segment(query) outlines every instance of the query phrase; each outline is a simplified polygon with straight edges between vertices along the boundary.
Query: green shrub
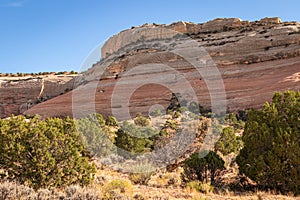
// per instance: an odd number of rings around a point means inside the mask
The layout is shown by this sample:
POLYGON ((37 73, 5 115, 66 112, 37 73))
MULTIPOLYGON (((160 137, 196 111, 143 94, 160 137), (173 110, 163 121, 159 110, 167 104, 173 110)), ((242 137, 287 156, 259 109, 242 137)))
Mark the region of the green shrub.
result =
POLYGON ((134 121, 135 125, 144 127, 149 126, 150 122, 150 120, 146 117, 145 117, 140 114, 135 118, 134 117, 134 121))
POLYGON ((237 119, 242 121, 246 122, 248 118, 248 111, 246 110, 238 110, 237 117, 237 119))
POLYGON ((72 75, 74 74, 78 74, 79 73, 73 70, 72 70, 68 73, 72 75))
POLYGON ((89 151, 92 155, 101 156, 106 156, 116 151, 114 143, 116 135, 115 132, 112 132, 109 126, 105 125, 104 121, 101 115, 98 114, 88 115, 87 117, 76 120, 76 127, 80 134, 80 137, 84 145, 89 151))
POLYGON ((167 128, 169 128, 173 130, 177 130, 179 127, 178 122, 174 120, 167 120, 165 123, 164 127, 167 128))
POLYGON ((173 116, 172 114, 173 119, 179 118, 181 115, 182 114, 178 111, 173 112, 173 116))
POLYGON ((102 192, 102 198, 105 200, 123 199, 132 198, 133 190, 131 183, 125 180, 114 180, 110 182, 105 184, 103 187, 102 192))
POLYGON ((190 102, 188 106, 188 110, 193 113, 195 114, 199 114, 200 112, 199 108, 199 104, 196 102, 190 102))
MULTIPOLYGON (((91 114, 86 117, 87 118, 91 121, 95 122, 96 123, 101 127, 105 127, 106 126, 104 125, 110 126, 108 122, 108 125, 106 123, 106 121, 101 114, 97 113, 93 113, 95 114, 91 114)), ((111 119, 107 120, 109 121, 115 121, 117 119, 113 118, 111 119)), ((111 123, 114 124, 113 126, 115 126, 115 124, 114 122, 111 123)), ((110 118, 109 116, 108 118, 110 118)))
POLYGON ((178 187, 182 185, 181 176, 181 174, 183 170, 181 167, 178 167, 177 169, 172 172, 160 172, 156 174, 152 177, 151 178, 148 184, 149 184, 154 187, 167 187, 169 186, 174 187, 175 185, 175 187, 179 186, 178 187))
POLYGON ((171 142, 175 134, 174 133, 179 129, 179 125, 178 121, 169 119, 165 122, 164 126, 159 132, 159 134, 158 134, 153 137, 152 136, 153 142, 153 149, 160 149, 162 148, 171 142))
POLYGON ((200 119, 198 126, 198 133, 202 135, 202 134, 206 134, 208 130, 211 125, 211 120, 207 118, 202 117, 202 119, 200 119))
POLYGON ((233 152, 236 153, 242 146, 242 142, 240 138, 236 136, 234 129, 235 128, 229 127, 227 127, 222 130, 222 131, 220 139, 216 142, 215 146, 215 150, 218 151, 220 151, 223 155, 227 155, 233 152))
POLYGON ((118 122, 116 118, 112 116, 108 116, 105 121, 105 124, 109 126, 118 126, 118 122))
POLYGON ((234 127, 235 130, 240 130, 244 128, 245 124, 245 122, 241 120, 238 120, 236 114, 232 113, 231 113, 227 115, 225 119, 225 124, 229 125, 233 127, 234 127))
POLYGON ((167 109, 167 113, 178 110, 180 107, 181 106, 179 102, 178 97, 181 95, 177 93, 178 94, 172 93, 172 96, 170 100, 170 104, 167 109))
POLYGON ((221 157, 211 150, 205 157, 202 157, 197 153, 192 154, 189 159, 185 160, 183 168, 184 168, 184 171, 182 175, 183 181, 187 181, 196 180, 203 182, 203 181, 207 182, 210 180, 211 184, 214 184, 214 181, 216 173, 221 170, 225 169, 224 164, 224 162, 221 157))
POLYGON ((159 134, 154 137, 153 138, 153 149, 155 150, 163 148, 165 146, 171 141, 171 137, 166 128, 162 128, 159 132, 159 134))
POLYGON ((53 187, 60 187, 75 184, 87 185, 93 180, 93 175, 95 172, 95 166, 89 162, 90 158, 87 152, 80 141, 79 136, 72 119, 68 118, 64 120, 56 118, 51 118, 40 121, 36 116, 29 121, 25 121, 25 117, 21 116, 13 117, 7 120, 0 120, 0 165, 4 172, 2 176, 8 175, 7 179, 14 179, 23 184, 31 186, 35 189, 53 187))
POLYGON ((237 158, 237 162, 239 166, 239 171, 258 183, 262 187, 266 189, 274 189, 284 193, 293 192, 296 194, 300 194, 300 142, 300 92, 286 91, 283 96, 281 93, 275 93, 272 100, 272 103, 265 103, 261 111, 251 110, 248 114, 248 119, 243 136, 244 146, 237 158))
POLYGON ((150 116, 155 117, 161 116, 162 114, 161 110, 159 109, 154 109, 156 110, 152 110, 150 113, 150 116))
POLYGON ((186 106, 182 106, 184 107, 180 107, 178 110, 178 112, 183 113, 189 110, 188 109, 186 106))
POLYGON ((151 174, 149 173, 131 173, 129 176, 129 178, 134 184, 147 185, 148 181, 150 180, 151 174))
POLYGON ((120 153, 124 150, 133 154, 149 152, 152 148, 153 141, 151 140, 151 136, 155 135, 155 131, 152 128, 148 127, 140 127, 130 123, 126 121, 124 121, 122 126, 121 127, 117 132, 116 143, 115 141, 116 146, 120 148, 119 154, 120 153))

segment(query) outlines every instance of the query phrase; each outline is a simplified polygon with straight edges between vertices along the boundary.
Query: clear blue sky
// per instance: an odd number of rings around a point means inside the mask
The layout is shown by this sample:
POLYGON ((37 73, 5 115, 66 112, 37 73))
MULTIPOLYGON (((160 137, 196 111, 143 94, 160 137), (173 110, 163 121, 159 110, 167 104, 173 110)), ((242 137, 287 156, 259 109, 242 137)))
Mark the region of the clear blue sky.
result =
POLYGON ((300 0, 253 0, 249 1, 237 0, 183 0, 179 1, 175 0, 105 0, 19 0, 0 0, 0 72, 4 73, 52 71, 79 70, 82 63, 92 49, 114 34, 122 30, 138 25, 146 23, 170 23, 178 21, 189 21, 198 23, 203 22, 219 17, 236 17, 246 20, 257 20, 264 17, 280 16, 283 21, 300 21, 300 0))

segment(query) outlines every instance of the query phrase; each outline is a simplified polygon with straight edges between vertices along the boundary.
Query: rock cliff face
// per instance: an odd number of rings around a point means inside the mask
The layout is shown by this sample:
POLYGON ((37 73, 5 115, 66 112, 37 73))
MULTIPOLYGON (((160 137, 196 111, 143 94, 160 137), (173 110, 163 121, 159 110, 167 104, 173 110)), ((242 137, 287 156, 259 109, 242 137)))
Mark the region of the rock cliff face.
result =
POLYGON ((7 117, 13 114, 16 115, 20 114, 24 112, 32 107, 37 104, 58 96, 63 94, 73 89, 73 77, 60 76, 42 76, 40 77, 25 77, 21 78, 3 77, 0 78, 0 117, 2 118, 7 117))
POLYGON ((299 48, 299 33, 300 24, 297 22, 284 22, 283 24, 279 18, 265 18, 259 21, 252 22, 246 21, 242 21, 236 18, 231 18, 229 19, 216 19, 203 24, 198 24, 179 22, 169 25, 161 25, 162 29, 155 29, 156 25, 151 25, 147 24, 142 26, 126 30, 110 38, 104 45, 102 49, 102 57, 105 58, 106 56, 116 52, 126 46, 129 41, 142 39, 149 40, 156 38, 173 38, 176 32, 186 34, 198 42, 200 46, 204 47, 210 54, 216 63, 220 65, 241 64, 249 64, 253 63, 279 59, 283 58, 299 56, 300 49, 299 48), (165 31, 162 30, 172 29, 177 32, 165 31), (149 32, 149 28, 153 28, 153 30, 149 32), (133 35, 138 37, 133 39, 133 35), (137 32, 140 34, 133 34, 137 32))
MULTIPOLYGON (((201 24, 179 22, 168 25, 146 24, 142 26, 123 31, 109 39, 104 45, 101 51, 102 60, 85 73, 85 82, 77 87, 81 90, 80 96, 76 99, 78 107, 83 113, 90 111, 92 107, 104 115, 112 114, 112 106, 122 107, 122 105, 111 105, 112 96, 116 90, 116 84, 123 89, 118 90, 119 96, 126 96, 134 80, 146 80, 150 73, 137 73, 128 75, 128 71, 141 64, 153 64, 162 63, 175 69, 185 76, 195 91, 199 102, 206 107, 211 107, 211 99, 206 83, 201 76, 195 76, 196 71, 186 59, 162 48, 153 48, 157 46, 172 46, 172 42, 180 34, 190 38, 206 51, 218 68, 225 86, 227 109, 233 111, 250 108, 258 108, 266 101, 270 101, 274 91, 283 91, 289 89, 300 90, 300 24, 296 22, 283 22, 278 18, 267 18, 253 22, 245 21, 235 18, 228 19, 217 19, 201 24), (99 80, 92 76, 99 67, 110 60, 112 55, 117 55, 110 64, 99 80), (132 48, 132 41, 157 41, 165 41, 164 45, 158 44, 154 42, 153 46, 137 44, 132 48), (94 106, 85 105, 87 98, 95 98, 94 106), (92 97, 90 97, 91 91, 95 90, 92 97), (92 85, 97 85, 97 89, 93 89, 92 85), (120 84, 120 80, 126 81, 120 84)), ((152 105, 159 104, 165 107, 169 105, 172 92, 169 88, 156 84, 146 84, 134 91, 129 100, 130 113, 134 115, 138 112, 147 113, 152 105)), ((72 115, 72 92, 70 92, 32 107, 24 114, 39 114, 45 116, 63 116, 72 115)), ((173 73, 167 70, 159 72, 153 72, 158 77, 166 77, 173 73)), ((187 49, 191 54, 193 49, 187 49)))

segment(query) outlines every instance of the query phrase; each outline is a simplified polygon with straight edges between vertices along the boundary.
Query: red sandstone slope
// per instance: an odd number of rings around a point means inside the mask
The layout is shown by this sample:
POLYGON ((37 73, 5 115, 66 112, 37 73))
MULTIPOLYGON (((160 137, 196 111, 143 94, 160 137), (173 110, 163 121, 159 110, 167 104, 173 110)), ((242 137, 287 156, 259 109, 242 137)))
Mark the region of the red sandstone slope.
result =
MULTIPOLYGON (((205 80, 187 60, 165 49, 146 45, 142 46, 136 45, 129 48, 130 40, 140 41, 142 39, 156 42, 155 37, 165 44, 154 44, 160 47, 171 46, 176 34, 170 34, 169 30, 174 30, 193 39, 198 45, 204 48, 206 52, 216 64, 225 87, 227 109, 231 111, 250 108, 258 108, 266 101, 270 101, 274 91, 295 90, 300 90, 300 25, 295 22, 287 22, 283 23, 277 18, 253 22, 241 21, 237 19, 217 19, 204 24, 195 24, 182 22, 164 26, 148 25, 124 31, 108 40, 102 49, 103 60, 92 67, 85 75, 85 80, 79 87, 79 93, 70 92, 32 107, 25 114, 38 114, 44 116, 72 116, 75 108, 76 115, 96 111, 105 115, 110 115, 112 108, 121 112, 125 100, 115 103, 110 100, 116 96, 127 98, 130 112, 133 116, 138 112, 147 113, 152 105, 160 104, 165 107, 169 105, 172 92, 170 88, 155 84, 143 84, 132 93, 128 99, 129 88, 133 88, 140 80, 148 80, 150 76, 163 79, 173 74, 172 70, 158 71, 151 71, 151 64, 164 64, 174 69, 188 81, 196 94, 199 102, 206 107, 211 106, 211 99, 205 80), (95 71, 108 60, 110 55, 117 52, 117 56, 102 75, 99 82, 100 76, 90 77, 90 75, 95 75, 95 71), (138 72, 128 75, 128 71, 137 66, 150 64, 147 73, 138 72), (75 106, 72 109, 72 99, 76 93, 75 106), (92 86, 97 85, 97 90, 92 86), (90 101, 95 98, 95 102, 90 101)), ((184 91, 186 86, 179 81, 173 84, 179 91, 184 91)), ((188 48, 185 50, 193 50, 188 48)))
POLYGON ((56 97, 73 89, 73 80, 74 76, 68 76, 60 75, 62 76, 50 75, 40 76, 35 77, 31 76, 21 77, 0 77, 0 118, 8 117, 13 114, 17 115, 22 113, 40 102, 56 97))

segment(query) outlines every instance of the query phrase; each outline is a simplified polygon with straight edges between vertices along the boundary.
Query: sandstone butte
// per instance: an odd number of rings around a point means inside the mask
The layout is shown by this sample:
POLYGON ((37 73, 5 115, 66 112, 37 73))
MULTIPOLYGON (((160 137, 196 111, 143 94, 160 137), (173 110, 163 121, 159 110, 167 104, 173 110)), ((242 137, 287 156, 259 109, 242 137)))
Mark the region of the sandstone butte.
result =
MULTIPOLYGON (((270 101, 275 91, 300 90, 300 24, 296 22, 283 22, 278 18, 266 18, 253 22, 241 20, 237 18, 219 18, 199 25, 188 22, 179 22, 168 25, 148 24, 125 30, 111 37, 104 45, 101 50, 102 59, 79 77, 67 77, 63 79, 55 77, 29 78, 25 80, 12 80, 2 79, 0 89, 0 117, 6 117, 12 114, 40 115, 45 117, 54 116, 62 117, 73 116, 75 109, 76 117, 95 111, 107 116, 112 114, 112 109, 121 110, 128 109, 132 117, 138 112, 147 114, 152 105, 159 104, 166 108, 170 103, 173 90, 165 86, 151 83, 150 77, 157 77, 163 79, 174 74, 174 70, 188 82, 194 90, 199 103, 208 109, 211 105, 211 98, 205 78, 195 69, 187 59, 171 51, 169 47, 182 48, 181 44, 191 39, 198 47, 203 49, 203 55, 209 57, 203 69, 210 64, 216 66, 223 81, 226 95, 226 105, 227 111, 235 111, 253 108, 260 108, 265 101, 270 101), (152 70, 151 64, 163 64, 169 66, 172 70, 152 70), (140 65, 149 67, 145 72, 136 70, 133 74, 129 71, 140 65), (125 97, 124 101, 112 101, 116 96, 121 99, 125 97), (100 68, 107 65, 105 71, 101 72, 100 68), (136 88, 137 83, 145 83, 136 88), (180 45, 175 43, 179 41, 180 45)), ((184 84, 180 84, 181 78, 173 86, 181 91, 185 91, 184 84)), ((193 52, 192 46, 185 46, 187 52, 193 52)))

